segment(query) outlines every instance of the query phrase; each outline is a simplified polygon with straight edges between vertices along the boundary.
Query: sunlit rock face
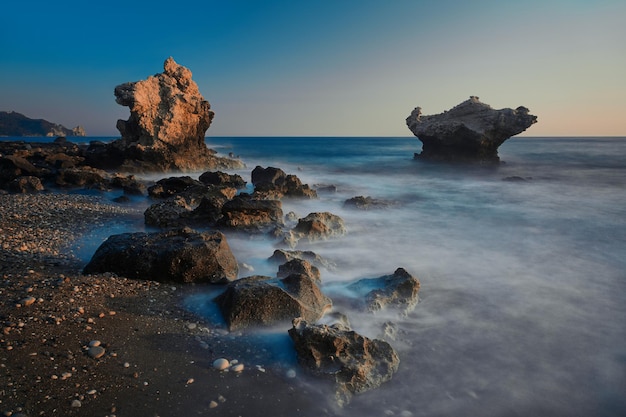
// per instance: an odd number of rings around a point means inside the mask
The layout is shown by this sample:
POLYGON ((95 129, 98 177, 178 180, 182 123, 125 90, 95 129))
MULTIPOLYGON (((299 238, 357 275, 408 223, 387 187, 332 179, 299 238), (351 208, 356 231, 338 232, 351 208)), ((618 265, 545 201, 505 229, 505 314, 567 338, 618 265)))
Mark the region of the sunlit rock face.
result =
POLYGON ((499 162, 498 147, 509 138, 524 131, 533 124, 537 122, 537 116, 531 115, 526 107, 521 106, 515 109, 508 108, 497 110, 486 104, 479 101, 479 97, 471 96, 470 98, 451 109, 440 114, 425 116, 421 114, 421 108, 417 106, 406 120, 407 126, 411 131, 423 144, 422 154, 416 154, 416 158, 432 160, 454 161, 499 162))
POLYGON ((131 113, 128 120, 118 120, 117 127, 123 137, 109 146, 90 147, 90 156, 91 164, 108 165, 103 167, 118 167, 130 171, 189 171, 203 169, 242 167, 242 162, 223 158, 217 158, 204 142, 205 133, 209 127, 214 116, 209 103, 200 93, 189 69, 177 64, 171 56, 164 62, 164 72, 151 76, 144 80, 124 83, 115 87, 114 93, 118 104, 129 107, 131 113))

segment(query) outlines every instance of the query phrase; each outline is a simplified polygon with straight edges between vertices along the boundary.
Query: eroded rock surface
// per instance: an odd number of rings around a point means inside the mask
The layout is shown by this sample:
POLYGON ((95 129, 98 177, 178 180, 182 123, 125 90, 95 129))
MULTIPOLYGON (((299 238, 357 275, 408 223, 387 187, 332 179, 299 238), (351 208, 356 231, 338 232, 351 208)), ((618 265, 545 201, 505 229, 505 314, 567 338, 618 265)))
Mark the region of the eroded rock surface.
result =
POLYGON ((497 110, 486 104, 479 101, 479 97, 471 96, 470 98, 451 109, 440 114, 423 116, 420 107, 416 107, 406 120, 407 126, 411 131, 423 144, 423 151, 415 157, 431 160, 499 162, 498 147, 509 138, 524 131, 537 121, 537 116, 531 115, 526 107, 521 106, 514 109, 508 108, 497 110))
POLYGON ((299 178, 295 175, 288 175, 281 168, 269 167, 265 168, 258 166, 251 172, 251 178, 252 182, 255 187, 255 193, 261 197, 279 199, 283 197, 317 198, 317 193, 306 184, 303 184, 299 178))
POLYGON ((366 307, 371 311, 378 311, 388 306, 392 306, 402 308, 406 311, 413 309, 419 300, 418 294, 420 287, 420 283, 418 279, 410 274, 403 268, 397 268, 393 274, 374 278, 361 279, 348 287, 351 290, 363 295, 366 307))
POLYGON ((336 397, 339 404, 343 405, 349 402, 353 394, 359 394, 378 387, 383 383, 389 380, 398 369, 400 360, 396 352, 387 342, 376 339, 370 339, 357 333, 342 325, 309 325, 305 319, 299 317, 293 321, 293 326, 288 332, 294 342, 299 363, 314 374, 332 379, 336 384, 336 397))
POLYGON ((131 113, 128 120, 118 120, 117 126, 122 138, 110 144, 94 144, 89 148, 88 157, 90 165, 105 168, 115 168, 126 171, 188 171, 204 169, 243 167, 241 161, 216 157, 214 152, 207 148, 204 138, 214 116, 209 103, 200 93, 189 69, 178 64, 170 57, 164 62, 164 72, 140 81, 123 83, 117 86, 114 91, 117 104, 129 107, 131 113))

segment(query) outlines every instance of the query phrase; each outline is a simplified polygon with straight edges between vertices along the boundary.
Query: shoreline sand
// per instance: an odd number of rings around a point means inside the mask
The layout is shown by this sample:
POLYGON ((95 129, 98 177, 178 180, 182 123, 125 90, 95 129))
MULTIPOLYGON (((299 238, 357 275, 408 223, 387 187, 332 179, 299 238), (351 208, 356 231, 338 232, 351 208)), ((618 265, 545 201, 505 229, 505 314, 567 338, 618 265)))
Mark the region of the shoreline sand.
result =
POLYGON ((133 209, 111 203, 100 197, 54 193, 0 195, 0 319, 3 331, 0 337, 0 411, 6 416, 169 416, 184 415, 281 416, 334 415, 320 400, 322 393, 300 381, 290 380, 278 372, 245 363, 244 372, 219 372, 211 366, 213 360, 220 357, 234 359, 246 349, 235 337, 229 337, 182 307, 184 297, 202 288, 194 285, 183 286, 128 279, 109 274, 81 275, 82 263, 67 250, 95 224, 139 215, 133 209), (89 355, 88 346, 91 341, 99 341, 107 352, 96 360, 89 355))

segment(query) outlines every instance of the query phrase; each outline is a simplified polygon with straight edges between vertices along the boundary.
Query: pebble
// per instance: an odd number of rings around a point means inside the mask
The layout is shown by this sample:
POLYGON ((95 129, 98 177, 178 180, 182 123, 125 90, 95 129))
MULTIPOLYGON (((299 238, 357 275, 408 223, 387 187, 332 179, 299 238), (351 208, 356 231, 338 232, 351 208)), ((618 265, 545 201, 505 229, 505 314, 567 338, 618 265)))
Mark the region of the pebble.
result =
POLYGON ((94 395, 98 392, 96 391, 98 390, 92 389, 86 392, 88 393, 86 394, 90 395, 94 395))
POLYGON ((71 406, 74 408, 80 408, 82 405, 81 401, 76 399, 72 401, 71 406))
POLYGON ((97 347, 101 345, 101 342, 98 340, 93 340, 89 342, 89 347, 97 347))
POLYGON ((234 372, 239 372, 243 371, 244 368, 244 364, 240 363, 237 364, 231 367, 231 370, 234 372))
POLYGON ((213 363, 213 366, 214 368, 219 370, 223 370, 227 369, 230 365, 229 361, 227 359, 223 358, 218 358, 220 359, 216 359, 213 363))
POLYGON ((196 329, 197 325, 196 323, 188 323, 187 326, 188 329, 191 330, 196 329))
POLYGON ((296 376, 296 371, 293 369, 289 369, 286 373, 286 377, 289 378, 295 378, 296 376))
POLYGON ((35 303, 36 299, 34 297, 30 296, 22 299, 19 303, 24 306, 29 306, 35 303))
POLYGON ((213 402, 212 400, 209 404, 209 408, 215 408, 219 405, 218 404, 217 402, 213 400, 213 402))
POLYGON ((101 358, 105 353, 105 349, 103 347, 99 346, 93 346, 88 349, 88 355, 91 357, 95 359, 101 358))

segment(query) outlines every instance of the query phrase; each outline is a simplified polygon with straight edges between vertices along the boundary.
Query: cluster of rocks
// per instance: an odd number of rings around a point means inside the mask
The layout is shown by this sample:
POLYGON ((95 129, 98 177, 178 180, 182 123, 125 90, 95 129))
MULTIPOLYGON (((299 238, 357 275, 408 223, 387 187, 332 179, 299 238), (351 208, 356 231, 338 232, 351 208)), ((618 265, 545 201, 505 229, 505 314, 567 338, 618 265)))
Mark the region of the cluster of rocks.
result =
MULTIPOLYGON (((312 242, 341 236, 348 232, 341 217, 328 212, 311 213, 295 221, 295 216, 284 216, 281 198, 316 198, 315 192, 295 175, 289 175, 277 168, 257 166, 252 172, 253 191, 238 193, 248 186, 241 176, 218 172, 205 172, 196 180, 188 176, 164 178, 148 188, 148 194, 156 202, 145 210, 145 224, 165 229, 159 232, 124 233, 110 236, 96 251, 83 272, 89 274, 112 272, 125 277, 154 280, 159 282, 206 283, 224 286, 222 292, 214 300, 231 332, 257 327, 293 324, 290 333, 302 365, 317 374, 329 377, 337 384, 337 401, 345 404, 352 394, 366 391, 388 380, 397 369, 399 362, 396 352, 386 342, 369 339, 350 330, 346 320, 331 327, 316 323, 333 308, 333 300, 323 293, 320 268, 334 268, 333 264, 311 251, 292 250, 301 239, 312 242), (230 249, 225 232, 234 230, 261 233, 292 249, 278 249, 267 259, 279 266, 275 277, 255 275, 239 278, 239 265, 230 249), (315 364, 309 359, 313 351, 320 360, 315 364), (190 226, 200 227, 208 231, 197 231, 190 226), (286 228, 288 223, 295 224, 291 229, 286 228)), ((354 290, 362 300, 359 305, 372 312, 391 306, 408 308, 418 301, 419 281, 400 267, 394 274, 355 283, 354 290)))
POLYGON ((537 121, 537 116, 531 115, 528 108, 520 106, 515 109, 508 108, 497 110, 486 104, 479 101, 479 97, 470 96, 470 98, 451 109, 440 114, 423 116, 420 107, 416 107, 406 119, 407 128, 424 144, 421 154, 415 154, 416 158, 439 161, 486 162, 499 163, 498 147, 509 138, 524 131, 537 121))

